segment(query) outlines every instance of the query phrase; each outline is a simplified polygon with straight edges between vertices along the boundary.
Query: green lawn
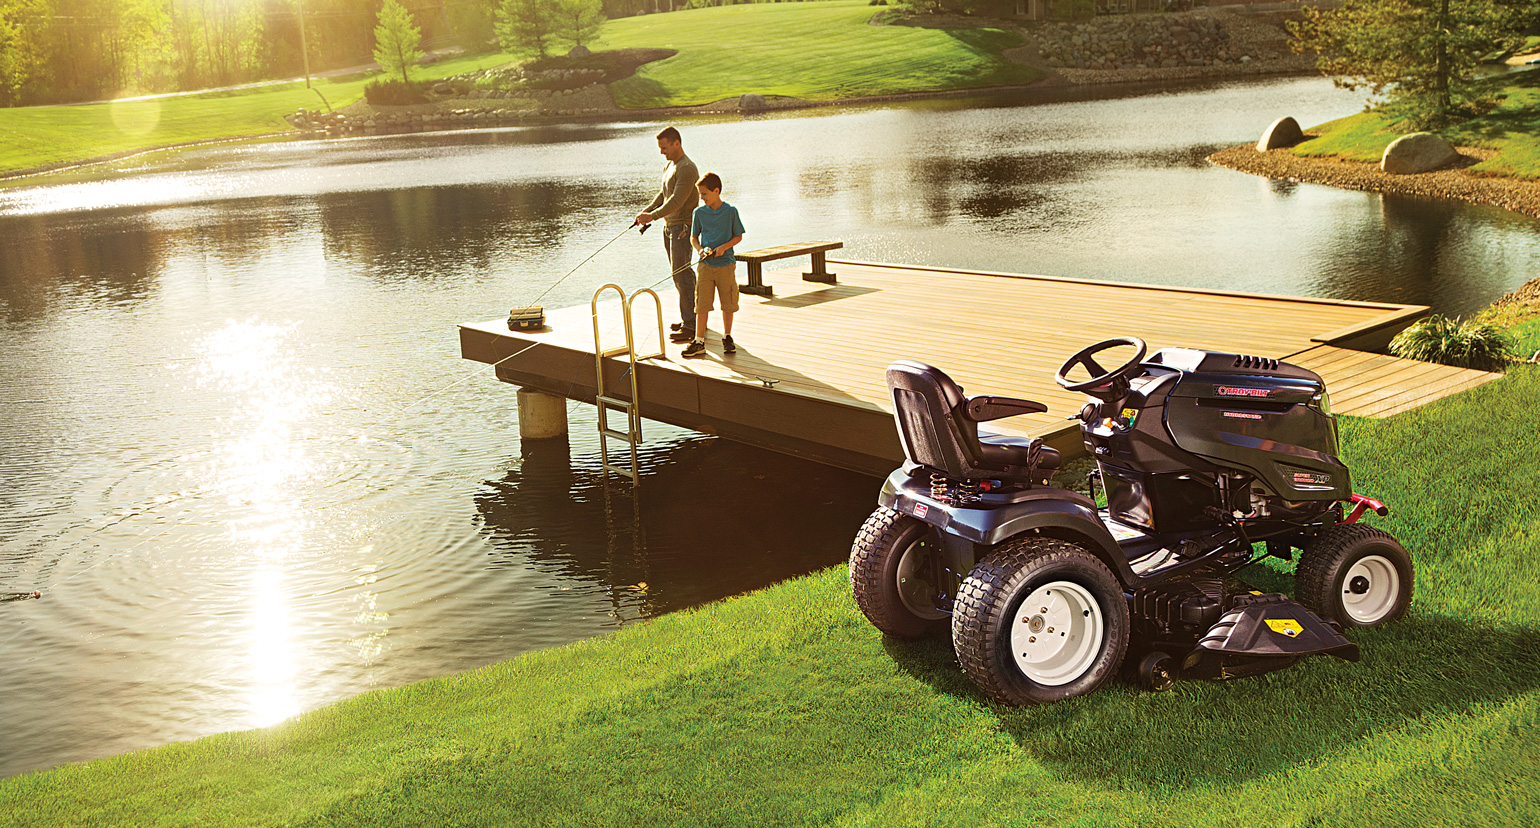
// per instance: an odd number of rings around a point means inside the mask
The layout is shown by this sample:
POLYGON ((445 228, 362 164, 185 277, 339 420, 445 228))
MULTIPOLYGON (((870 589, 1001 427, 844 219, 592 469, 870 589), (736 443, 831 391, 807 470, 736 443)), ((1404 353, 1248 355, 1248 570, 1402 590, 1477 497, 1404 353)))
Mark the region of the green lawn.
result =
POLYGON ((1019 36, 1002 30, 970 28, 952 30, 868 25, 873 15, 883 9, 859 0, 831 0, 817 3, 764 3, 699 9, 613 20, 604 27, 600 48, 672 48, 680 51, 675 57, 643 67, 636 76, 611 85, 617 104, 628 109, 702 104, 747 93, 793 96, 814 101, 873 95, 1025 84, 1043 77, 1042 71, 1004 60, 999 51, 1020 44, 1019 36))
MULTIPOLYGON (((142 149, 220 138, 252 136, 291 130, 282 117, 301 109, 325 111, 327 102, 339 109, 362 98, 364 85, 380 75, 373 73, 365 76, 313 80, 314 89, 307 89, 302 81, 268 87, 145 100, 69 106, 0 108, 0 173, 71 162, 142 149)), ((500 65, 513 58, 499 53, 443 61, 421 68, 413 78, 438 78, 500 65)))
MULTIPOLYGON (((593 639, 469 672, 362 695, 268 730, 229 734, 0 781, 0 825, 588 826, 1005 825, 1036 826, 1527 826, 1540 824, 1540 504, 1540 443, 1533 436, 1540 367, 1517 367, 1504 379, 1385 421, 1345 419, 1341 430, 1356 489, 1389 502, 1392 515, 1373 522, 1401 537, 1418 564, 1417 593, 1409 616, 1386 629, 1352 634, 1365 653, 1358 665, 1319 657, 1280 673, 1223 683, 1185 682, 1160 695, 1116 683, 1086 697, 1042 708, 1008 709, 985 702, 956 669, 945 637, 908 644, 885 640, 856 611, 842 567, 593 639)), ((1265 567, 1248 576, 1263 588, 1287 588, 1288 578, 1265 567)))
MULTIPOLYGON (((870 95, 1022 84, 1041 78, 1043 72, 1001 59, 1000 50, 1019 44, 1018 35, 994 29, 939 30, 900 26, 871 26, 867 22, 878 9, 860 0, 832 0, 828 2, 727 6, 621 19, 607 23, 600 48, 651 47, 679 49, 677 56, 643 67, 637 75, 612 85, 617 104, 629 108, 695 105, 750 92, 825 100, 870 95)), ((282 116, 298 109, 325 109, 321 94, 337 109, 360 99, 368 76, 314 81, 320 95, 298 83, 259 89, 107 104, 0 109, 0 174, 162 146, 288 131, 282 116)), ((419 78, 437 78, 499 65, 516 58, 496 53, 441 62, 422 69, 419 78)))
MULTIPOLYGON (((1501 76, 1493 81, 1494 95, 1502 95, 1500 102, 1493 111, 1455 126, 1439 130, 1439 134, 1457 145, 1474 146, 1499 150, 1495 157, 1471 167, 1472 171, 1528 179, 1540 179, 1540 71, 1501 76)), ((1368 111, 1326 123, 1307 131, 1322 136, 1296 146, 1293 151, 1302 157, 1339 156, 1347 159, 1378 163, 1388 143, 1415 129, 1402 122, 1376 111, 1368 111)))

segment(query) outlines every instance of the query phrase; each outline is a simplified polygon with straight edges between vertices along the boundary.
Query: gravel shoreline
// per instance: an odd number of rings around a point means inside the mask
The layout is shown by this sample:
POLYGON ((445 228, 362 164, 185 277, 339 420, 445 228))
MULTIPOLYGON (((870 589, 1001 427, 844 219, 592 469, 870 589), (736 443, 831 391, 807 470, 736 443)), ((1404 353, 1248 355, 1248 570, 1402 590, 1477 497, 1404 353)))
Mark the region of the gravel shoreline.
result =
POLYGON ((1455 200, 1493 206, 1534 217, 1540 217, 1540 182, 1471 173, 1467 167, 1493 156, 1493 151, 1471 147, 1457 147, 1462 159, 1454 167, 1416 175, 1393 175, 1382 172, 1377 164, 1331 158, 1305 158, 1293 155, 1286 147, 1259 153, 1251 143, 1222 150, 1209 156, 1211 162, 1229 168, 1270 178, 1329 185, 1343 188, 1421 198, 1455 200))

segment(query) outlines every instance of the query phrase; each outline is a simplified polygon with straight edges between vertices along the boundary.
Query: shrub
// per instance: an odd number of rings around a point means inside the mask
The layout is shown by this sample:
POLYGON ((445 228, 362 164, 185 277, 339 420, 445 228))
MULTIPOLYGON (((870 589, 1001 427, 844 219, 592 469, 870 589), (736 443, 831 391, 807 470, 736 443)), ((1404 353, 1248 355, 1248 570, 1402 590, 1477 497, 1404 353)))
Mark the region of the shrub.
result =
POLYGON ((1500 370, 1513 360, 1514 346, 1512 339, 1505 331, 1491 324, 1472 320, 1463 322, 1458 319, 1436 314, 1420 320, 1400 333, 1390 342, 1390 350, 1397 356, 1460 367, 1491 371, 1500 370))
POLYGON ((404 82, 398 79, 383 79, 368 83, 365 87, 365 97, 369 104, 377 106, 401 106, 427 102, 426 84, 419 82, 404 82))

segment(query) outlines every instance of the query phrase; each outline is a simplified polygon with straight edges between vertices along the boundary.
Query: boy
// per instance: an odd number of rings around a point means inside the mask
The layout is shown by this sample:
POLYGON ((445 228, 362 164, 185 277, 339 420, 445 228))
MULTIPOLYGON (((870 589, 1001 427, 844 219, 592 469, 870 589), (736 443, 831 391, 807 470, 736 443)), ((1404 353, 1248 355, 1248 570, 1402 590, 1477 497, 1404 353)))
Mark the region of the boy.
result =
POLYGON ((695 304, 695 337, 682 353, 683 357, 701 357, 706 353, 705 338, 708 314, 713 308, 713 293, 720 297, 723 317, 723 354, 735 353, 736 347, 731 335, 733 315, 738 309, 739 291, 735 276, 734 246, 743 239, 744 230, 737 209, 721 200, 722 183, 717 173, 709 172, 700 178, 697 187, 702 203, 693 213, 690 240, 702 259, 697 268, 695 304))

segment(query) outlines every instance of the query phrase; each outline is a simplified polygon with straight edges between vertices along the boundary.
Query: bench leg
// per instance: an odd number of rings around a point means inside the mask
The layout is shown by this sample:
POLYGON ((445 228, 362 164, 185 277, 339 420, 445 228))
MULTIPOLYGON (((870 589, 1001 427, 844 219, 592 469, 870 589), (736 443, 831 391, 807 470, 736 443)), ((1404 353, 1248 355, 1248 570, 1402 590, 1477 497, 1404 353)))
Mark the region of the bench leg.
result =
POLYGON ((832 284, 836 284, 836 274, 827 272, 826 265, 825 252, 820 250, 811 254, 812 263, 810 272, 805 272, 801 275, 805 281, 809 281, 832 284))
POLYGON ((748 283, 740 286, 740 292, 745 294, 773 297, 773 287, 764 285, 762 277, 762 263, 757 261, 746 262, 747 268, 748 283))

